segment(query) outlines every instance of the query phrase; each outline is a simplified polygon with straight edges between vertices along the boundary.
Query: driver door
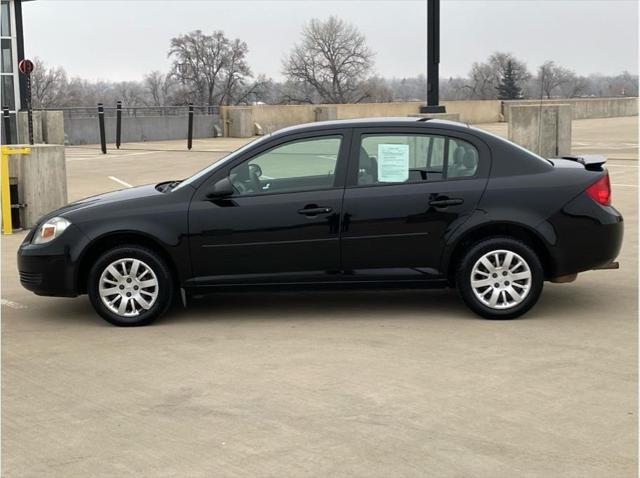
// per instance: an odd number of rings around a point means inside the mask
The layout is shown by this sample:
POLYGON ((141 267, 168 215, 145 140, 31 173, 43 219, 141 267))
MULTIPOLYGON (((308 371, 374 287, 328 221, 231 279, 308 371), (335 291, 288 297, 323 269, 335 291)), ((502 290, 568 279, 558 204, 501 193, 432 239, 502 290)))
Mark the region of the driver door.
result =
POLYGON ((272 283, 332 280, 340 269, 339 235, 350 134, 349 130, 333 130, 313 133, 291 135, 260 146, 257 151, 250 151, 216 173, 198 189, 190 208, 189 219, 191 256, 194 274, 193 285, 217 285, 259 283, 272 283), (207 197, 216 182, 228 176, 236 191, 229 197, 214 199, 207 197))

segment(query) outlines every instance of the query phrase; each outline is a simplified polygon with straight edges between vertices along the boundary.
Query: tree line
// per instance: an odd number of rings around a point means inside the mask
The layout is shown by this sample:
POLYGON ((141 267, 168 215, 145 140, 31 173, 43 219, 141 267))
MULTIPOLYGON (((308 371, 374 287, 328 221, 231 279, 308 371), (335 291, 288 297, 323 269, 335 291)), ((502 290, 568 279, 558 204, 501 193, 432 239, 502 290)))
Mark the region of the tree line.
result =
MULTIPOLYGON (((383 78, 375 73, 375 54, 367 45, 365 36, 353 25, 335 16, 324 19, 313 19, 303 27, 300 39, 282 61, 282 81, 254 74, 247 61, 248 45, 240 39, 229 39, 222 30, 207 34, 198 30, 171 38, 167 55, 172 64, 169 72, 151 71, 141 81, 89 81, 76 77, 70 78, 63 67, 50 67, 38 58, 32 78, 33 105, 40 108, 92 106, 99 102, 112 105, 119 99, 127 106, 156 106, 185 105, 191 102, 198 105, 285 104, 348 103, 426 100, 427 82, 424 74, 406 78, 383 78)), ((508 52, 493 52, 486 61, 473 63, 467 77, 440 78, 440 95, 443 100, 493 99, 611 96, 638 96, 638 76, 627 72, 612 76, 596 74, 581 76, 549 59, 532 73, 525 62, 508 52)))

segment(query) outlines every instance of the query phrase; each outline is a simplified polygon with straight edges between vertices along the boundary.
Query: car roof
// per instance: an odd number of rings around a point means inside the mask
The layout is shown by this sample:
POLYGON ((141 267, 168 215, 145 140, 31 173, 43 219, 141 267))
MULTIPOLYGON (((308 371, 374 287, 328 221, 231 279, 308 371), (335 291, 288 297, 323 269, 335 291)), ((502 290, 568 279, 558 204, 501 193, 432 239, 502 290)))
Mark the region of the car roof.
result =
POLYGON ((278 135, 321 130, 328 129, 373 127, 388 126, 435 127, 444 129, 468 131, 469 127, 467 124, 463 123, 440 119, 419 117, 370 117, 366 118, 335 120, 322 121, 311 123, 307 123, 283 128, 274 132, 274 136, 278 135))

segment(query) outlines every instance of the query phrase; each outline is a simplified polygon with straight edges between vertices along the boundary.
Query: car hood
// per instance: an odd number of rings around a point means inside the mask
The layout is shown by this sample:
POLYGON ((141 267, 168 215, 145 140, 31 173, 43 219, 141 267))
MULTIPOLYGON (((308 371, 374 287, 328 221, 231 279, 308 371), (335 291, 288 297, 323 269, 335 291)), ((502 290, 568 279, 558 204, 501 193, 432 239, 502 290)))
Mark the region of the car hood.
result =
POLYGON ((154 196, 160 196, 164 194, 157 189, 155 184, 129 188, 101 194, 82 199, 68 204, 67 205, 48 214, 44 219, 56 216, 62 216, 67 213, 97 206, 100 206, 154 196))

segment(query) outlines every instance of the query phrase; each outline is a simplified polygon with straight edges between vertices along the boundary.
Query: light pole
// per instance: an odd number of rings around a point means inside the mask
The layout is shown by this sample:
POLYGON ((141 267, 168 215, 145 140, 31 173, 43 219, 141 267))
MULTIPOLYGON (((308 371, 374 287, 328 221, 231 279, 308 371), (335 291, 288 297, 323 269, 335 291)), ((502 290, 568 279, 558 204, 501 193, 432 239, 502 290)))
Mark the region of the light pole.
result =
POLYGON ((439 71, 440 49, 440 0, 427 0, 427 103, 420 108, 420 113, 445 113, 446 111, 444 106, 439 105, 439 71))

